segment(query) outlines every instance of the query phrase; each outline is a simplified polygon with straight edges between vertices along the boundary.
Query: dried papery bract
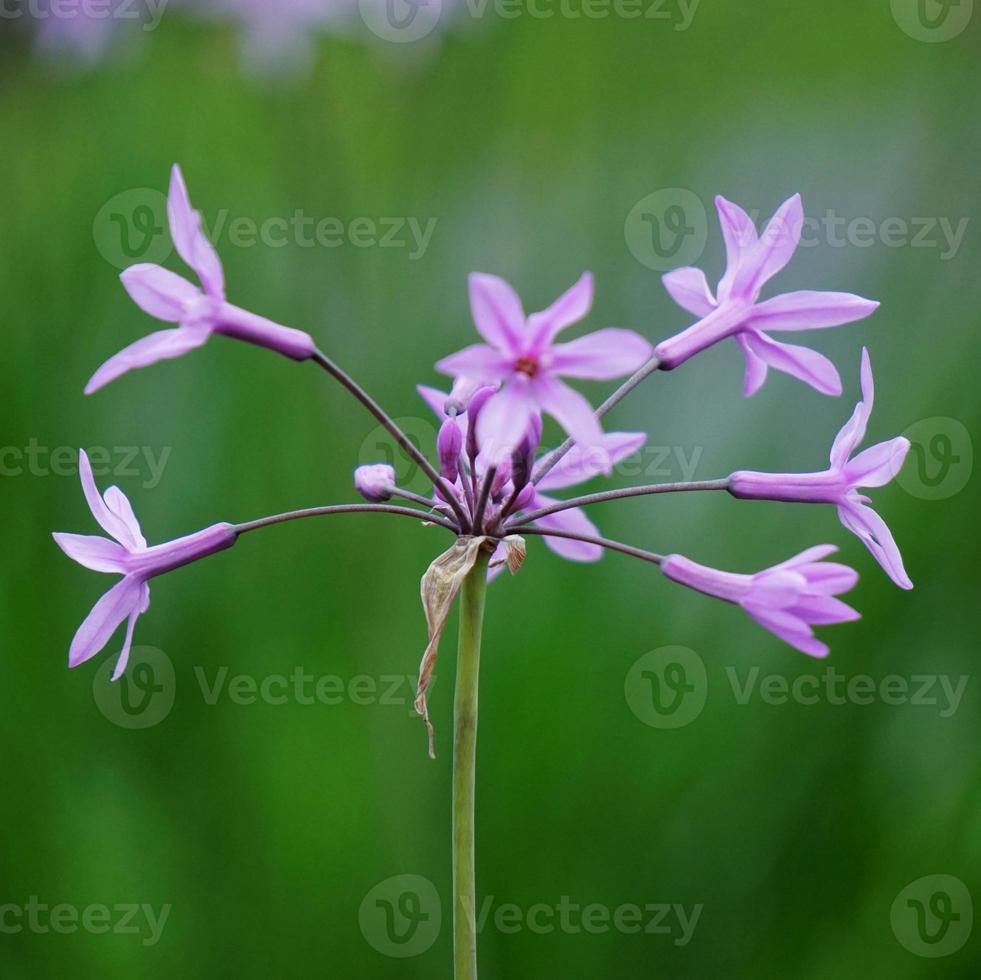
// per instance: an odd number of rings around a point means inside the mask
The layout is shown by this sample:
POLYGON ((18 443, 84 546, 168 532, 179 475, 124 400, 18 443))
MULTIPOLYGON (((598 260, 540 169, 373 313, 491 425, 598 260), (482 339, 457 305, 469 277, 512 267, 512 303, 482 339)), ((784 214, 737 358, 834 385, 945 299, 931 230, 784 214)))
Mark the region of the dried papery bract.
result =
POLYGON ((438 656, 440 641, 455 599, 466 577, 474 567, 481 548, 493 550, 490 539, 484 536, 476 537, 459 537, 455 544, 432 562, 421 580, 421 596, 428 629, 428 642, 420 666, 415 708, 424 720, 428 732, 430 757, 435 758, 434 730, 428 714, 427 692, 430 685, 438 656))

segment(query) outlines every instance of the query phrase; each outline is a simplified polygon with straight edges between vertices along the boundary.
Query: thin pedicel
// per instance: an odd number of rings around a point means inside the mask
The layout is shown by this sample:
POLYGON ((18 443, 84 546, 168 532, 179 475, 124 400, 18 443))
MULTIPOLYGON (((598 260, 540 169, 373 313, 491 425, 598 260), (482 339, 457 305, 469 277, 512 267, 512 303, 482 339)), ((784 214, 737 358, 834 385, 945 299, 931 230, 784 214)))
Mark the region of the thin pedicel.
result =
POLYGON ((872 412, 873 382, 869 352, 862 350, 861 400, 832 445, 829 468, 799 475, 741 470, 724 479, 634 486, 559 499, 549 496, 611 473, 615 464, 641 449, 646 432, 603 432, 601 420, 656 370, 672 370, 713 344, 734 337, 746 359, 744 394, 757 393, 771 367, 793 375, 823 394, 838 395, 842 386, 834 364, 810 349, 772 341, 767 332, 839 326, 868 316, 879 304, 850 294, 804 291, 760 302, 760 289, 792 258, 803 217, 799 196, 787 200, 760 235, 742 209, 720 197, 717 202, 728 266, 714 294, 700 269, 679 269, 664 276, 665 286, 678 303, 700 319, 655 347, 634 331, 608 327, 561 344, 557 335, 590 313, 594 282, 588 273, 544 311, 527 315, 515 291, 499 277, 474 273, 469 282, 471 311, 482 342, 439 361, 436 368, 454 378, 449 393, 423 386, 417 390, 440 421, 435 466, 367 392, 317 346, 309 335, 232 306, 225 298, 224 272, 176 167, 172 173, 168 212, 175 249, 198 278, 199 286, 159 266, 137 265, 123 272, 122 282, 136 303, 152 316, 178 325, 136 341, 101 366, 85 389, 89 394, 133 369, 188 353, 217 333, 274 351, 295 361, 311 360, 355 397, 426 474, 433 487, 429 497, 398 486, 394 466, 380 462, 355 469, 354 487, 364 500, 290 511, 238 524, 224 522, 159 545, 148 546, 128 498, 115 486, 100 494, 85 452, 80 452, 80 481, 92 515, 109 537, 56 533, 55 540, 67 555, 91 570, 123 576, 93 607, 70 643, 69 663, 73 668, 97 656, 124 621, 125 637, 113 678, 126 669, 137 619, 149 608, 149 580, 232 546, 243 534, 306 518, 379 514, 406 518, 453 533, 453 545, 433 560, 420 585, 429 639, 421 662, 415 707, 426 723, 433 755, 434 735, 427 704, 443 631, 459 594, 459 627, 453 751, 453 886, 455 979, 477 978, 474 836, 478 673, 487 585, 506 568, 516 575, 526 560, 526 538, 541 538, 552 552, 575 562, 596 562, 608 550, 655 565, 671 581, 738 606, 770 632, 804 654, 821 658, 830 652, 813 628, 852 621, 860 615, 838 597, 855 586, 857 571, 827 559, 837 548, 821 544, 756 573, 721 571, 677 554, 663 555, 604 537, 586 512, 592 505, 641 496, 726 490, 732 497, 835 505, 844 526, 855 533, 898 586, 912 588, 892 533, 859 490, 886 485, 895 477, 910 447, 899 437, 858 452, 872 412), (566 379, 611 379, 627 378, 595 411, 566 379), (556 450, 540 454, 544 414, 552 417, 568 435, 556 450))

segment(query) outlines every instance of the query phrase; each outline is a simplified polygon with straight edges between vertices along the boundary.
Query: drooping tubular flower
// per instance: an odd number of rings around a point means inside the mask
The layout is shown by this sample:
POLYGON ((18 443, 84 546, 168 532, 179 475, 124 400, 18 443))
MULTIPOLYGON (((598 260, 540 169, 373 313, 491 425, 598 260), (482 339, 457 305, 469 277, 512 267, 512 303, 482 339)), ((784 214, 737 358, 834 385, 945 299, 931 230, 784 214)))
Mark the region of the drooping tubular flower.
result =
POLYGON ((729 493, 739 498, 828 503, 835 505, 843 525, 859 537, 893 581, 902 588, 910 589, 914 586, 905 570, 900 552, 888 527, 879 515, 868 506, 869 499, 857 491, 861 488, 881 487, 890 482, 900 470, 910 447, 909 439, 898 437, 875 445, 854 456, 854 452, 864 437, 873 406, 874 386, 868 350, 863 348, 860 373, 863 397, 848 421, 839 432, 831 449, 829 469, 821 472, 798 474, 777 474, 738 470, 729 477, 729 493))
POLYGON ((551 415, 580 446, 602 452, 602 430, 589 402, 560 379, 564 377, 607 381, 631 373, 651 357, 652 345, 633 331, 608 327, 564 344, 554 342, 560 332, 585 317, 593 306, 593 277, 588 273, 544 311, 526 316, 521 301, 510 285, 498 276, 471 274, 469 288, 471 309, 476 328, 487 343, 471 346, 438 362, 436 368, 444 374, 501 388, 481 411, 480 439, 483 452, 492 463, 504 461, 527 431, 533 416, 543 413, 551 415))
POLYGON ((204 344, 214 332, 273 350, 295 360, 304 360, 316 354, 316 345, 307 333, 277 324, 226 302, 223 268, 217 253, 202 229, 200 214, 192 208, 180 168, 174 164, 168 199, 168 219, 173 243, 179 255, 198 277, 202 288, 158 265, 140 264, 129 267, 121 275, 122 282, 132 298, 145 312, 158 319, 178 324, 177 328, 164 330, 146 336, 112 357, 97 370, 86 386, 85 393, 90 394, 131 370, 180 356, 204 344))
POLYGON ((744 395, 750 397, 763 385, 770 367, 797 377, 820 392, 836 396, 842 393, 841 379, 834 365, 824 356, 808 348, 778 342, 769 337, 767 331, 797 331, 838 326, 868 317, 880 304, 849 293, 812 291, 790 292, 759 303, 761 288, 790 261, 800 241, 804 217, 800 195, 794 195, 779 208, 760 237, 744 209, 720 196, 715 199, 726 249, 727 268, 715 294, 710 289, 703 271, 690 267, 677 269, 663 276, 664 285, 678 304, 701 319, 686 330, 658 344, 654 351, 663 369, 673 369, 697 353, 732 335, 736 338, 746 360, 744 395))
POLYGON ((148 547, 128 498, 115 486, 109 488, 103 497, 98 491, 87 454, 82 450, 78 461, 83 492, 93 516, 110 538, 54 532, 54 540, 68 556, 88 569, 100 572, 121 574, 124 578, 102 596, 77 631, 70 647, 69 666, 75 667, 91 659, 105 647, 120 624, 128 619, 125 639, 112 679, 117 680, 126 669, 137 617, 149 607, 150 595, 147 583, 151 578, 232 546, 238 536, 235 528, 228 524, 217 524, 198 532, 164 544, 148 547))
POLYGON ((815 638, 812 626, 854 621, 861 617, 856 611, 834 596, 849 591, 857 583, 858 574, 848 566, 820 560, 839 550, 833 545, 823 545, 811 548, 780 564, 753 575, 728 573, 698 564, 680 555, 668 555, 661 563, 662 572, 671 579, 698 591, 739 605, 758 623, 798 650, 814 657, 825 657, 829 651, 827 645, 815 638))

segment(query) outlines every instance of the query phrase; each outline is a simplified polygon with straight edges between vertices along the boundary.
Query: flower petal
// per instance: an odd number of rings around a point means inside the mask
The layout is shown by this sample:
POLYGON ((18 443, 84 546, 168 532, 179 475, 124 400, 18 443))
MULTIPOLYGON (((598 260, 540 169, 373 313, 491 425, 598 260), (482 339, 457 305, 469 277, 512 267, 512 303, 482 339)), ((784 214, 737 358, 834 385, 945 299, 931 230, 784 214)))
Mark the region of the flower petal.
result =
POLYGON ((751 397, 761 388, 768 375, 768 368, 766 362, 754 353, 747 341, 746 335, 739 333, 735 338, 744 356, 745 362, 744 385, 744 397, 751 397))
POLYGON ((223 301, 225 297, 224 273, 221 262, 213 246, 202 231, 200 214, 192 208, 185 183, 179 166, 175 164, 172 170, 168 204, 168 215, 172 238, 177 251, 186 264, 196 272, 207 294, 223 301))
POLYGON ((210 336, 210 329, 203 327, 180 327, 155 332, 133 343, 109 359, 96 371, 84 389, 85 394, 91 394, 130 371, 147 366, 163 360, 176 358, 204 344, 210 336))
MULTIPOLYGON (((540 375, 533 380, 534 393, 541 409, 554 417, 573 440, 583 448, 593 448, 598 451, 600 460, 605 451, 603 447, 603 433, 592 407, 586 398, 559 380, 546 375, 540 375)), ((612 468, 608 458, 602 465, 601 473, 608 474, 612 468)))
POLYGON ((800 346, 780 343, 756 331, 747 331, 744 335, 748 348, 769 366, 798 378, 824 394, 834 396, 840 395, 842 390, 841 379, 833 363, 823 355, 813 350, 800 346))
POLYGON ((874 384, 871 371, 870 360, 867 348, 863 348, 860 373, 863 397, 856 407, 852 415, 836 436, 830 454, 830 461, 832 468, 839 470, 843 469, 848 459, 864 438, 874 402, 874 384))
POLYGON ((718 195, 715 201, 726 249, 726 271, 719 285, 717 296, 720 303, 729 298, 734 280, 739 270, 741 258, 756 246, 758 238, 754 223, 747 213, 739 206, 718 195))
POLYGON ((121 282, 131 297, 143 311, 160 320, 177 323, 183 320, 189 307, 197 302, 201 294, 200 289, 186 279, 158 265, 138 264, 125 269, 120 275, 121 282))
POLYGON ((823 595, 837 595, 851 590, 857 583, 859 579, 858 572, 845 564, 834 562, 817 562, 800 568, 807 580, 808 586, 808 592, 823 595))
POLYGON ((760 236, 758 243, 741 256, 739 270, 735 278, 732 289, 733 294, 755 299, 766 282, 787 265, 796 250, 800 240, 803 226, 803 211, 800 195, 796 194, 781 205, 760 236))
POLYGON ((796 615, 811 625, 828 625, 861 620, 861 614, 844 602, 830 596, 822 595, 803 596, 801 601, 787 609, 792 615, 796 615))
POLYGON ((700 318, 704 317, 714 309, 717 304, 702 270, 692 267, 685 267, 671 271, 662 277, 662 281, 668 292, 679 306, 700 318))
POLYGON ((555 345, 551 349, 548 364, 551 371, 558 375, 595 380, 610 380, 632 373, 652 357, 653 346, 640 335, 632 331, 618 328, 606 328, 586 335, 568 343, 555 345))
POLYGON ((769 569, 754 576, 745 601, 772 608, 784 608, 793 605, 800 597, 806 586, 806 580, 799 570, 783 568, 781 569, 769 569))
POLYGON ((97 655, 105 646, 120 623, 140 606, 142 582, 128 575, 101 597, 78 629, 70 647, 69 658, 69 667, 75 667, 97 655))
POLYGON ((853 322, 869 316, 879 307, 879 303, 848 293, 816 291, 797 291, 780 295, 755 306, 750 325, 758 329, 768 331, 795 331, 833 327, 853 322))
POLYGON ((121 520, 127 529, 129 540, 122 542, 131 550, 141 550, 146 548, 146 541, 142 533, 141 528, 129 500, 123 492, 116 486, 110 486, 104 494, 105 502, 113 514, 121 520))
POLYGON ((547 347, 558 333, 567 327, 583 319, 589 312, 592 306, 594 290, 594 281, 591 273, 587 272, 571 287, 545 310, 531 315, 528 319, 525 352, 532 356, 537 356, 547 347))
POLYGON ((469 276, 469 295, 472 314, 476 328, 487 343, 501 352, 517 356, 525 326, 525 315, 520 298, 511 286, 502 278, 488 274, 474 273, 469 276))
POLYGON ((417 392, 431 410, 437 415, 440 420, 444 419, 446 416, 445 408, 448 397, 448 393, 439 390, 426 385, 416 385, 417 392))
POLYGON ((606 472, 607 462, 615 465, 638 451, 647 440, 647 433, 619 432, 604 434, 600 450, 585 448, 575 444, 546 475, 537 485, 543 490, 554 490, 578 485, 606 472))
POLYGON ((98 536, 83 535, 55 532, 52 537, 66 555, 86 568, 94 571, 106 573, 125 573, 125 565, 128 552, 124 547, 115 541, 98 536))
POLYGON ((124 521, 119 518, 108 506, 97 488, 89 459, 85 451, 80 449, 79 462, 79 473, 84 495, 91 512, 99 525, 113 538, 124 546, 131 538, 129 531, 124 521))
MULTIPOLYGON (((539 519, 534 523, 547 528, 588 536, 600 537, 599 530, 580 508, 571 508, 539 519)), ((601 546, 565 538, 545 536, 544 540, 547 547, 555 553, 568 560, 580 562, 595 562, 602 558, 603 550, 601 546)), ((535 508, 548 506, 556 501, 538 494, 532 504, 535 508)))
POLYGON ((435 366, 439 372, 455 377, 465 376, 487 384, 492 384, 507 378, 513 371, 513 362, 492 347, 485 344, 477 344, 468 347, 437 362, 435 366))
POLYGON ((520 378, 516 378, 488 399, 480 409, 477 418, 477 433, 481 456, 487 465, 496 465, 506 459, 526 434, 535 411, 535 405, 527 382, 520 378))
POLYGON ((899 550, 891 533, 883 519, 873 510, 854 500, 850 500, 838 507, 838 514, 842 524, 860 538, 890 578, 902 589, 913 589, 913 584, 906 572, 899 550))
POLYGON ((128 664, 136 622, 140 614, 146 611, 149 605, 149 586, 142 582, 139 599, 139 605, 130 613, 123 646, 111 679, 114 683, 122 676, 128 664))
POLYGON ((851 487, 871 488, 883 486, 891 481, 901 469, 911 445, 909 440, 904 437, 898 437, 866 449, 846 464, 843 472, 851 487))
POLYGON ((759 624, 799 651, 814 657, 823 658, 829 654, 828 646, 815 638, 812 629, 802 620, 788 611, 759 606, 744 602, 743 607, 747 614, 759 624))
POLYGON ((824 545, 814 546, 775 566, 770 570, 783 569, 792 569, 818 562, 839 550, 836 545, 824 545))

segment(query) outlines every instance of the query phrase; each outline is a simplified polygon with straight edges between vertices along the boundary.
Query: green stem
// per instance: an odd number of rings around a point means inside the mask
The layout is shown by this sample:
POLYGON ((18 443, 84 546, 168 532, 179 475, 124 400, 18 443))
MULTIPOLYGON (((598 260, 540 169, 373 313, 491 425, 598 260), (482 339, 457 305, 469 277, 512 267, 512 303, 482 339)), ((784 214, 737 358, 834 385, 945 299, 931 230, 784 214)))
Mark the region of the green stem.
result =
POLYGON ((455 723, 453 777, 453 824, 454 980, 477 980, 476 938, 476 905, 474 847, 476 738, 477 732, 479 663, 489 555, 482 550, 475 564, 465 579, 461 590, 459 642, 455 699, 455 723))

